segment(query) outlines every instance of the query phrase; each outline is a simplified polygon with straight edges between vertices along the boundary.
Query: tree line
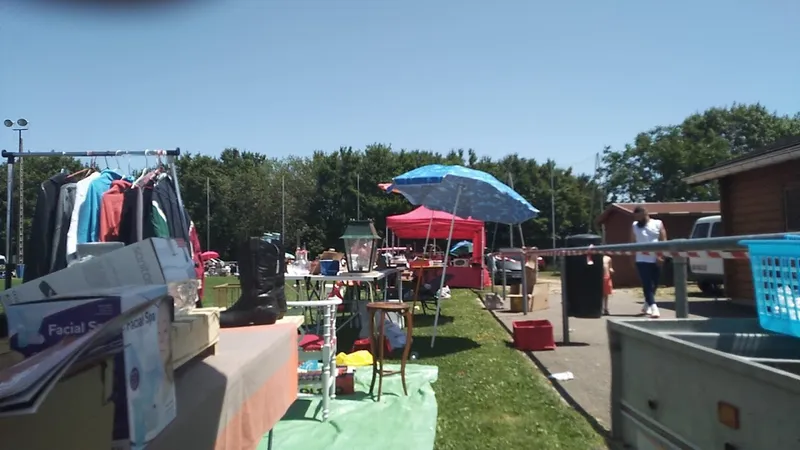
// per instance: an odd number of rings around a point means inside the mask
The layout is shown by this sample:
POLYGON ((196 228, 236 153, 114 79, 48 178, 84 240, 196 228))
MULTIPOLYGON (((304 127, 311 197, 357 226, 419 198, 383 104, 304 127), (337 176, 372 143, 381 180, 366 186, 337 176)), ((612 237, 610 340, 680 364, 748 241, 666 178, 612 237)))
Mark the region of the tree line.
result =
MULTIPOLYGON (((560 238, 570 235, 596 231, 594 220, 609 201, 692 201, 717 199, 716 185, 686 186, 682 178, 725 160, 763 147, 783 138, 800 134, 800 115, 789 116, 772 113, 761 104, 735 105, 724 108, 713 108, 691 115, 678 125, 662 125, 640 133, 630 143, 619 149, 608 147, 602 148, 602 166, 598 174, 575 173, 570 167, 560 167, 553 161, 539 161, 514 154, 497 159, 478 156, 474 150, 454 150, 444 154, 430 151, 395 149, 377 142, 360 149, 345 147, 330 152, 318 151, 307 157, 271 158, 259 153, 243 151, 233 148, 224 149, 219 155, 185 154, 178 159, 177 169, 184 202, 197 228, 204 248, 216 251, 225 259, 236 258, 236 243, 244 237, 269 232, 280 232, 284 222, 288 246, 305 245, 313 252, 340 245, 339 239, 348 221, 357 217, 374 219, 377 228, 382 234, 387 216, 408 212, 414 208, 400 195, 384 193, 378 186, 405 172, 426 164, 459 164, 485 171, 506 182, 512 179, 515 190, 541 211, 539 217, 522 225, 525 243, 543 248, 551 247, 551 192, 555 203, 555 234, 560 238)), ((40 183, 60 170, 76 170, 88 162, 60 156, 49 158, 32 158, 24 162, 24 219, 28 233, 40 183)), ((488 223, 486 240, 497 247, 509 245, 509 228, 488 223)), ((6 169, 0 168, 0 211, 6 212, 6 169)), ((96 161, 100 165, 119 166, 116 161, 96 161)), ((0 229, 0 239, 5 240, 5 231, 0 229)))

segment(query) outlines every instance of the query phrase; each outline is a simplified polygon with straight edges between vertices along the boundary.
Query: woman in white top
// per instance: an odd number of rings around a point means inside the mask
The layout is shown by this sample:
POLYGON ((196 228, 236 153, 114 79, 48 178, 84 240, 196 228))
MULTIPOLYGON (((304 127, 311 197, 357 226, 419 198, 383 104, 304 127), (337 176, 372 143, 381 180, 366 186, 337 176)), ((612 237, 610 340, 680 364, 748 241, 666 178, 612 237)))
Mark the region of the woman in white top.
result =
MULTIPOLYGON (((661 316, 655 301, 655 295, 660 277, 660 257, 638 253, 635 256, 637 269, 642 285, 645 303, 642 309, 642 314, 655 318, 661 316)), ((646 209, 642 207, 635 207, 634 212, 635 220, 632 225, 632 243, 649 243, 667 240, 666 230, 661 220, 650 218, 646 209)))

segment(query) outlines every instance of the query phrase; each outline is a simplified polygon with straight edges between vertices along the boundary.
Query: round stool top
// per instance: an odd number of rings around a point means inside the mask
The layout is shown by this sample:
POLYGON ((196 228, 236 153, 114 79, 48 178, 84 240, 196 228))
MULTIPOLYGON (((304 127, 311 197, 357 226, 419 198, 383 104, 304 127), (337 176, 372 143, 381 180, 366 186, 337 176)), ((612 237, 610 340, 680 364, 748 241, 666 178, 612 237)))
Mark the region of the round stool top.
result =
POLYGON ((366 304, 367 310, 374 310, 397 311, 404 311, 410 309, 412 305, 408 303, 400 302, 372 302, 366 304))

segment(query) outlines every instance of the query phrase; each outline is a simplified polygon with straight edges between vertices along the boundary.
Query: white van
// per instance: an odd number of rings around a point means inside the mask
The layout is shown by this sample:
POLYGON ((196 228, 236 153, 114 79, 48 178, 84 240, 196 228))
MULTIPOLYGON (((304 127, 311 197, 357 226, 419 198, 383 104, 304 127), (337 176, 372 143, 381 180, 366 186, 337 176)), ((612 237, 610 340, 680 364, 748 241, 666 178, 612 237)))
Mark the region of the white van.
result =
MULTIPOLYGON (((718 295, 722 293, 722 288, 724 280, 724 272, 723 259, 694 257, 689 259, 689 280, 698 282, 698 286, 705 295, 718 295)), ((700 218, 694 224, 690 239, 718 237, 722 236, 721 223, 721 215, 704 217, 700 218)))

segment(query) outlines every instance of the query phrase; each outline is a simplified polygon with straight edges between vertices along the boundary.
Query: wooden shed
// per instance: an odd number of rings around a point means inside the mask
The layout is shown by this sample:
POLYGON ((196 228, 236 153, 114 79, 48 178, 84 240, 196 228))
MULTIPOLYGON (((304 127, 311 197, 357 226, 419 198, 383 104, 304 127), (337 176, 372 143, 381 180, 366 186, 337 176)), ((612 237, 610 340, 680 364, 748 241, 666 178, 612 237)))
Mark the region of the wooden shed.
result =
MULTIPOLYGON (((630 243, 631 229, 633 222, 633 212, 635 208, 640 206, 646 208, 651 217, 663 220, 669 239, 689 237, 694 223, 698 218, 710 215, 720 214, 720 202, 655 202, 653 203, 612 203, 595 221, 601 227, 604 244, 617 244, 630 243)), ((635 287, 640 285, 633 256, 616 255, 612 256, 615 272, 612 278, 615 287, 635 287)))
MULTIPOLYGON (((717 180, 719 184, 723 235, 729 236, 800 231, 800 137, 794 137, 717 165, 685 179, 688 184, 699 184, 717 180)), ((726 260, 725 265, 725 294, 736 303, 755 305, 751 269, 747 260, 726 260)))

